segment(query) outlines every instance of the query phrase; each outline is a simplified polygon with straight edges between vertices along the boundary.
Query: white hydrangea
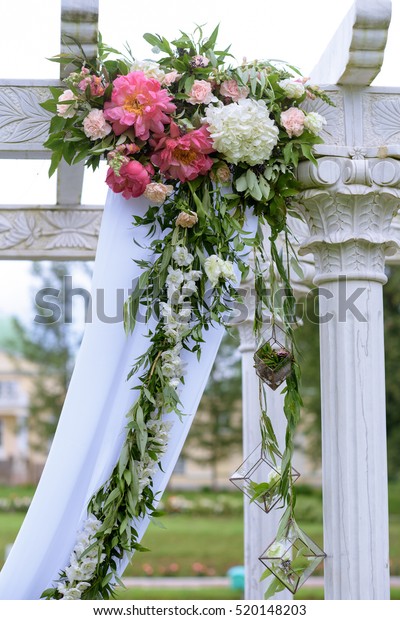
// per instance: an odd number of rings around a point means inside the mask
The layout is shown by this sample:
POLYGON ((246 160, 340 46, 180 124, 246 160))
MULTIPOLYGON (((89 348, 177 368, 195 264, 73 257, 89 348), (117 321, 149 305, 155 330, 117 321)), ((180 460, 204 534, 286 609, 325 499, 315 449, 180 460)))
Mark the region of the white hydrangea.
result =
POLYGON ((322 131, 323 125, 327 124, 326 120, 323 116, 316 112, 311 112, 306 115, 304 122, 304 127, 309 131, 315 135, 317 135, 322 131))
POLYGON ((273 148, 277 144, 279 131, 274 121, 270 118, 269 111, 264 101, 248 99, 242 99, 228 105, 208 106, 203 122, 208 124, 208 131, 210 132, 214 148, 223 154, 228 162, 236 164, 240 162, 246 163, 252 166, 263 163, 270 158, 273 148))
POLYGON ((285 79, 278 82, 278 85, 284 90, 285 94, 288 98, 295 99, 302 97, 304 95, 305 89, 304 85, 302 82, 290 79, 285 79))

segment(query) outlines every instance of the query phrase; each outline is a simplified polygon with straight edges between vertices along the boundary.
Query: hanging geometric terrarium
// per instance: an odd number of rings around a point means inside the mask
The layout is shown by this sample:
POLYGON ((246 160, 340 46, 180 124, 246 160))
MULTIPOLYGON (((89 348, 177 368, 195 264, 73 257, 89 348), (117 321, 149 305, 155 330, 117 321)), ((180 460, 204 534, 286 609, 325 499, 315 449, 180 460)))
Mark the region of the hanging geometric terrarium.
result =
MULTIPOLYGON (((237 487, 265 512, 267 513, 279 503, 281 496, 279 491, 281 476, 280 460, 274 463, 267 458, 261 444, 260 444, 230 477, 230 481, 237 487)), ((292 481, 297 480, 300 474, 292 467, 292 481)))
POLYGON ((274 332, 272 337, 263 343, 257 350, 254 355, 254 359, 256 372, 260 379, 268 385, 271 389, 275 390, 287 377, 291 373, 293 357, 290 351, 283 346, 275 337, 274 332))
POLYGON ((291 522, 282 537, 273 541, 262 554, 259 559, 284 586, 294 594, 304 583, 326 556, 323 550, 313 541, 293 522, 291 522))

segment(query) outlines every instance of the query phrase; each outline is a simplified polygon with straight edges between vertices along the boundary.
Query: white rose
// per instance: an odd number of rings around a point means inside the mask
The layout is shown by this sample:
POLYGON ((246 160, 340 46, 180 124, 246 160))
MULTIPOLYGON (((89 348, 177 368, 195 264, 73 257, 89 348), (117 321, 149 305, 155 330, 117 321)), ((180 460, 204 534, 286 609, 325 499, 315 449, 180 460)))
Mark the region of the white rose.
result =
POLYGON ((153 78, 162 83, 165 76, 165 72, 161 69, 159 64, 154 61, 148 60, 142 61, 136 60, 133 64, 130 69, 133 72, 137 71, 141 71, 149 78, 153 78))
POLYGON ((278 82, 278 85, 284 90, 285 94, 288 98, 295 99, 302 97, 304 95, 305 89, 304 85, 301 82, 289 79, 285 79, 278 82))
POLYGON ((323 116, 318 113, 314 112, 309 112, 306 116, 304 120, 304 127, 308 130, 315 135, 318 135, 322 131, 323 125, 327 124, 326 120, 323 116))
POLYGON ((64 118, 73 118, 77 109, 77 97, 72 91, 68 89, 63 92, 58 98, 57 111, 57 115, 64 118), (61 103, 64 101, 72 101, 72 103, 65 104, 61 103))

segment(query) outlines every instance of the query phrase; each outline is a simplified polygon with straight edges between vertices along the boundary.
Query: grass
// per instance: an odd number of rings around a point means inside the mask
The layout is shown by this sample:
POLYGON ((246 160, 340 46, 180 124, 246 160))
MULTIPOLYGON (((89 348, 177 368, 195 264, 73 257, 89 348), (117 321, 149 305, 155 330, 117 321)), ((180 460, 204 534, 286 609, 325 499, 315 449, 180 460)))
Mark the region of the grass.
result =
MULTIPOLYGON (((208 588, 186 589, 182 590, 177 588, 139 588, 122 590, 118 591, 117 600, 141 600, 145 601, 150 600, 241 600, 241 592, 231 590, 226 588, 215 588, 208 588)), ((324 600, 324 593, 323 588, 313 588, 303 587, 294 597, 295 600, 324 600)), ((400 588, 391 588, 391 600, 400 600, 400 588)))
MULTIPOLYGON (((231 566, 243 564, 243 522, 240 507, 223 516, 214 515, 169 514, 161 519, 164 529, 151 524, 143 540, 143 545, 151 549, 151 553, 136 554, 133 563, 126 569, 125 576, 163 575, 176 576, 212 575, 225 576, 231 566)), ((307 534, 322 546, 321 503, 321 492, 300 487, 301 492, 298 499, 299 522, 307 534)), ((389 486, 390 508, 390 533, 391 575, 400 575, 400 483, 389 486)), ((13 543, 24 516, 21 512, 0 513, 0 568, 3 562, 6 545, 13 543)), ((17 487, 9 488, 0 486, 0 497, 33 495, 33 487, 17 487)), ((212 493, 203 493, 202 496, 212 499, 212 493)), ((194 493, 188 494, 184 496, 194 497, 194 493)))

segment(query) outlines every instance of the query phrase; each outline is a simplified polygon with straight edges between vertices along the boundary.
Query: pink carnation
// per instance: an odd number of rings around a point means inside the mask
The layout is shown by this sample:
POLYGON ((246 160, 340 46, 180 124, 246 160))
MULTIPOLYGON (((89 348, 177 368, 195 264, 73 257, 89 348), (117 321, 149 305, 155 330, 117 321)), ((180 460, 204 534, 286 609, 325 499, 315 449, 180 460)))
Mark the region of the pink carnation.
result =
POLYGON ((298 137, 304 132, 304 127, 305 115, 303 111, 295 107, 291 107, 286 111, 281 113, 281 123, 287 132, 290 137, 298 137))
POLYGON ((232 79, 222 82, 220 89, 220 93, 223 97, 227 97, 231 98, 236 103, 239 99, 243 99, 247 97, 249 93, 249 89, 245 86, 240 87, 235 80, 232 79))
POLYGON ((113 130, 116 135, 120 135, 129 128, 133 127, 136 137, 146 141, 149 137, 149 132, 160 133, 164 132, 164 125, 170 123, 170 118, 166 115, 174 113, 176 107, 171 101, 171 97, 166 89, 161 88, 160 82, 153 78, 149 78, 141 71, 134 71, 125 76, 120 76, 114 81, 111 101, 105 103, 105 118, 113 123, 113 130))
POLYGON ((112 130, 111 125, 107 123, 104 117, 103 111, 98 109, 92 109, 89 113, 85 118, 83 122, 83 126, 84 132, 86 136, 93 140, 101 139, 108 135, 112 130))
POLYGON ((107 185, 116 193, 122 193, 123 197, 127 199, 141 196, 150 182, 150 178, 148 173, 144 166, 138 161, 132 160, 121 166, 118 174, 110 167, 107 173, 106 180, 107 185))
POLYGON ((189 93, 188 103, 195 105, 201 104, 205 104, 207 105, 212 102, 218 100, 212 93, 212 87, 210 83, 204 80, 195 80, 189 93))
POLYGON ((174 123, 171 124, 170 136, 165 135, 153 141, 154 152, 151 158, 152 163, 159 168, 162 173, 168 178, 178 179, 182 182, 195 179, 198 175, 205 175, 211 168, 213 164, 213 160, 206 155, 214 151, 211 139, 206 127, 204 126, 199 129, 191 131, 181 137, 178 126, 174 123))

